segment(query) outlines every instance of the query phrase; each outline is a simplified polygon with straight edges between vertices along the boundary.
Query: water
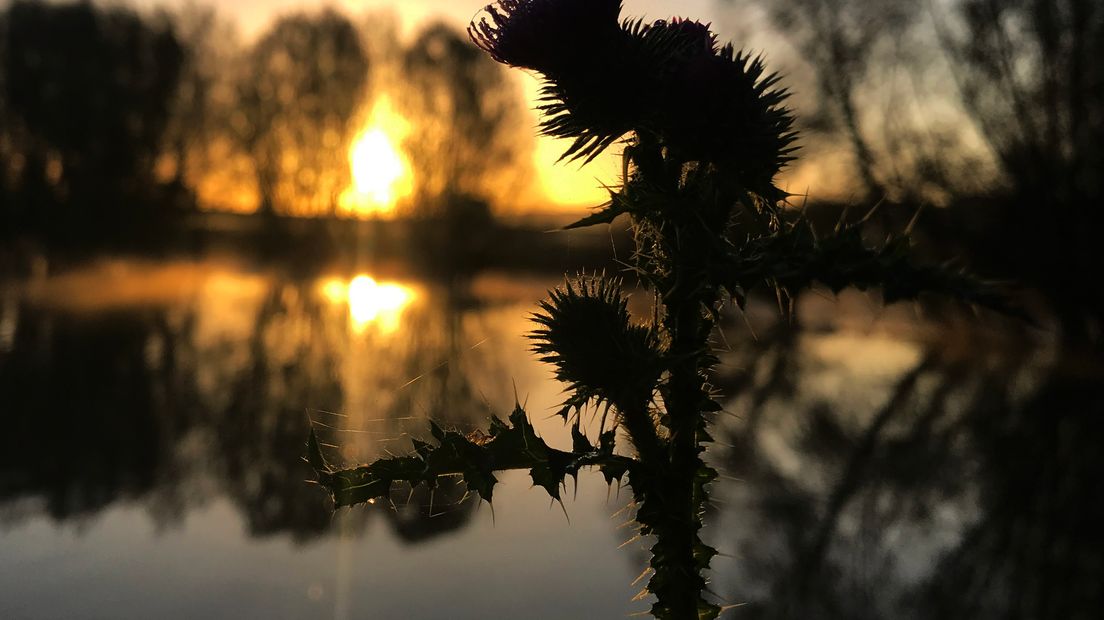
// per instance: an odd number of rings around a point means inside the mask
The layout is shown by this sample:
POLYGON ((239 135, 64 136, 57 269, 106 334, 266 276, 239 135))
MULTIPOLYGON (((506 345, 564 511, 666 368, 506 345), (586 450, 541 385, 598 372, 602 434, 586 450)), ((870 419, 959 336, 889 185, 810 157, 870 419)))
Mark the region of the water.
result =
MULTIPOLYGON (((427 417, 462 430, 484 427, 488 414, 509 412, 516 396, 525 401, 539 432, 554 445, 569 445, 567 432, 550 414, 562 396, 547 370, 527 353, 525 316, 556 277, 487 274, 450 286, 413 277, 399 268, 299 275, 232 261, 98 261, 60 275, 6 282, 0 288, 0 558, 0 618, 612 618, 646 610, 649 601, 633 601, 649 542, 632 539, 627 493, 605 488, 600 475, 583 475, 561 510, 521 472, 502 474, 493 510, 447 481, 434 493, 397 489, 391 504, 331 512, 301 458, 307 432, 313 422, 332 462, 353 463, 409 449, 409 437, 427 435, 427 417)), ((813 297, 803 303, 799 330, 778 326, 763 306, 727 329, 718 386, 727 396, 709 456, 722 472, 707 535, 725 555, 715 561, 712 592, 750 618, 1090 617, 1101 601, 1101 511, 1102 375, 1097 360, 1069 359, 989 320, 922 321, 908 307, 879 311, 862 296, 847 295, 836 304, 813 297)))

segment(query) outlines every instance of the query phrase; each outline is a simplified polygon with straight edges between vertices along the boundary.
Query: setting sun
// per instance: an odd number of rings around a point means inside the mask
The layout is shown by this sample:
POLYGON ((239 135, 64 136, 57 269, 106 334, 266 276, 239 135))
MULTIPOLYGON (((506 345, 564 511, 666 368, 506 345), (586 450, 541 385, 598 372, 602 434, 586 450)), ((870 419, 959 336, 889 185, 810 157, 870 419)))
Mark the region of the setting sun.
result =
POLYGON ((412 172, 408 161, 398 146, 409 130, 409 123, 392 109, 389 101, 384 97, 379 100, 373 109, 366 126, 358 135, 350 148, 349 159, 352 176, 352 186, 343 193, 340 200, 341 209, 351 215, 362 217, 383 215, 391 212, 398 201, 411 193, 413 186, 412 172))
POLYGON ((390 204, 393 200, 393 185, 403 175, 404 169, 402 159, 391 143, 386 133, 381 129, 372 129, 363 134, 353 146, 350 156, 355 193, 369 198, 378 204, 390 204))

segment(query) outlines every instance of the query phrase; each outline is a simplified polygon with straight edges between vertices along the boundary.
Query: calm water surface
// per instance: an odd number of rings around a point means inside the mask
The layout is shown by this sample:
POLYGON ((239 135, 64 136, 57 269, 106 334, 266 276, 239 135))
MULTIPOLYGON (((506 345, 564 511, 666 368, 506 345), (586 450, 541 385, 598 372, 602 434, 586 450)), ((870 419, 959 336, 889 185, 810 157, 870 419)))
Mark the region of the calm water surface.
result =
MULTIPOLYGON (((44 275, 0 284, 0 618, 616 618, 647 609, 648 601, 633 601, 649 542, 633 539, 627 493, 605 488, 599 475, 582 476, 562 511, 522 473, 502 474, 493 511, 447 480, 435 491, 396 489, 391 504, 331 512, 300 456, 311 423, 320 433, 333 462, 352 463, 408 450, 410 436, 426 436, 427 417, 454 428, 475 429, 522 398, 549 443, 568 444, 567 433, 551 414, 561 389, 526 351, 527 314, 556 278, 488 274, 449 287, 390 270, 296 275, 229 262, 102 261, 55 276, 44 275)), ((798 328, 774 325, 766 307, 727 329, 718 388, 726 395, 727 411, 718 418, 711 458, 722 472, 707 532, 721 552, 711 589, 724 602, 743 603, 732 618, 1095 617, 1104 565, 1101 524, 1102 376, 1094 360, 1069 360, 1000 329, 950 319, 935 327, 906 308, 875 312, 860 295, 832 304, 815 297, 803 304, 798 328)))

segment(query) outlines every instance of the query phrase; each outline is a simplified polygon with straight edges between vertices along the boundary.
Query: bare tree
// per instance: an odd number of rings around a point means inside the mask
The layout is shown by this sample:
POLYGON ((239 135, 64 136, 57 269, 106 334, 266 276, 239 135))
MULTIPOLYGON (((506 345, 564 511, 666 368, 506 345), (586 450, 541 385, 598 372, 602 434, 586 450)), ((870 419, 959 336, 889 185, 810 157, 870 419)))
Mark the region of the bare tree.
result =
POLYGON ((235 26, 222 20, 213 7, 189 3, 166 17, 181 43, 184 52, 179 85, 172 105, 170 122, 165 135, 164 152, 172 161, 172 181, 179 187, 193 186, 214 168, 226 163, 214 161, 211 151, 216 142, 230 138, 230 122, 235 104, 231 70, 238 53, 235 26))
POLYGON ((1094 0, 963 0, 958 7, 963 22, 957 33, 944 21, 939 29, 943 45, 954 60, 955 77, 960 85, 963 103, 1019 190, 1035 196, 1043 194, 1069 204, 1100 196, 1101 146, 1104 135, 1104 118, 1099 114, 1104 107, 1104 72, 1099 61, 1104 50, 1104 2, 1094 0))
POLYGON ((437 23, 424 29, 402 56, 400 104, 414 127, 405 145, 415 168, 417 203, 423 209, 443 208, 460 197, 488 200, 516 193, 518 184, 526 180, 527 166, 524 158, 532 145, 524 130, 525 110, 517 88, 498 64, 470 44, 466 36, 448 25, 437 23))
POLYGON ((1068 339, 1077 343, 1094 334, 1098 342, 1103 340, 1104 295, 1098 286, 1085 284, 1085 266, 1101 263, 1101 246, 1096 237, 1104 222, 1100 205, 1104 155, 1104 59, 1104 2, 1097 0, 962 0, 956 5, 959 22, 940 21, 940 38, 950 57, 965 108, 991 147, 1013 189, 998 225, 1011 250, 1007 254, 1012 264, 1051 298, 1059 313, 1068 339))
POLYGON ((87 239, 92 229, 104 234, 144 234, 144 227, 165 212, 163 203, 145 200, 155 189, 154 164, 159 153, 184 54, 171 28, 148 21, 125 8, 99 8, 89 3, 51 4, 18 0, 6 9, 3 43, 3 120, 6 147, 18 152, 20 199, 4 200, 20 211, 18 226, 57 230, 67 227, 71 234, 87 239))
POLYGON ((356 30, 345 17, 328 10, 316 15, 297 14, 283 17, 256 44, 249 53, 238 90, 239 114, 234 124, 239 140, 254 162, 262 213, 271 215, 278 210, 319 213, 331 212, 340 193, 348 184, 349 174, 346 152, 354 130, 353 116, 363 101, 369 65, 356 30))
POLYGON ((911 26, 918 12, 917 3, 905 0, 776 0, 766 2, 759 0, 723 0, 731 4, 751 4, 763 9, 776 29, 792 43, 802 57, 813 69, 822 110, 821 118, 838 127, 847 139, 863 189, 869 195, 879 195, 885 192, 885 179, 879 177, 879 167, 869 129, 863 126, 863 114, 866 109, 859 100, 859 92, 869 76, 871 67, 882 59, 876 54, 879 44, 894 37, 898 37, 911 26))

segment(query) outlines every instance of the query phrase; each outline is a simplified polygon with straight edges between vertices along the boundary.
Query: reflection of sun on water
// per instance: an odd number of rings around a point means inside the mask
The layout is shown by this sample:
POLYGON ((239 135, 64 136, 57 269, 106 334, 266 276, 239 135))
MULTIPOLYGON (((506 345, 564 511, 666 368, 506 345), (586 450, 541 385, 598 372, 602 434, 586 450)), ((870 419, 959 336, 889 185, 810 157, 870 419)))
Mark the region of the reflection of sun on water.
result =
POLYGON ((381 97, 373 109, 368 122, 354 140, 349 153, 349 159, 353 181, 352 185, 340 196, 339 205, 342 211, 353 216, 363 217, 384 215, 392 211, 396 202, 412 193, 413 182, 410 164, 398 147, 409 131, 409 122, 395 111, 386 97, 381 97))
POLYGON ((414 291, 409 287, 394 283, 378 282, 368 275, 358 275, 349 282, 338 279, 329 279, 322 284, 322 293, 332 304, 347 304, 351 325, 355 333, 363 333, 371 326, 375 326, 381 333, 390 334, 398 330, 403 313, 414 299, 414 291))

